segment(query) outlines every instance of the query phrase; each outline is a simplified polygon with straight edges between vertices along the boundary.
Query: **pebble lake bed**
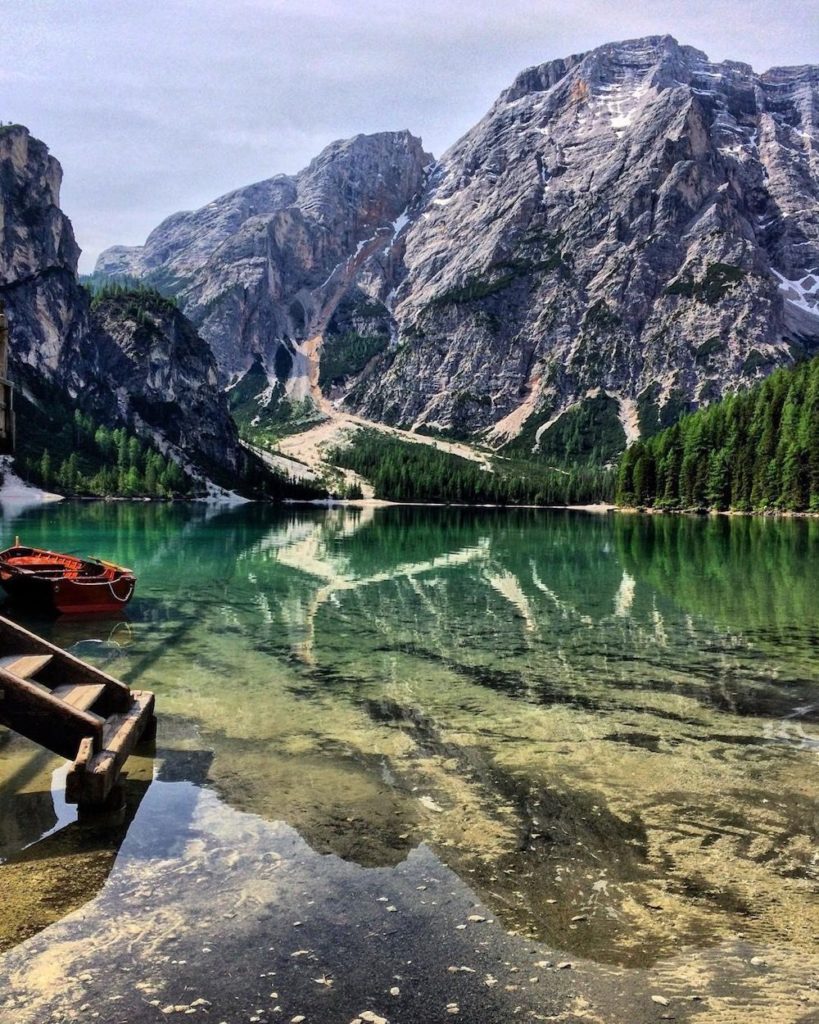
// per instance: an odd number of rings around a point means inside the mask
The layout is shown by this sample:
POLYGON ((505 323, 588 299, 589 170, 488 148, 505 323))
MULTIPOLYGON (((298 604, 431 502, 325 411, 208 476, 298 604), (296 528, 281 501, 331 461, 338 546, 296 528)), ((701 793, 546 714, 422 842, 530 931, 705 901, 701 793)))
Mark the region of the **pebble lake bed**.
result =
POLYGON ((819 1020, 819 521, 715 517, 710 519, 555 511, 406 507, 286 510, 250 505, 225 510, 190 504, 65 502, 26 510, 3 524, 30 544, 100 555, 134 568, 140 580, 126 619, 21 622, 157 697, 159 728, 155 749, 129 761, 123 809, 116 820, 79 821, 64 801, 64 763, 0 729, 0 1023, 174 1021, 418 1024, 434 1021, 586 1021, 615 1024, 672 1019, 731 1024, 758 1020, 796 1024, 819 1020))

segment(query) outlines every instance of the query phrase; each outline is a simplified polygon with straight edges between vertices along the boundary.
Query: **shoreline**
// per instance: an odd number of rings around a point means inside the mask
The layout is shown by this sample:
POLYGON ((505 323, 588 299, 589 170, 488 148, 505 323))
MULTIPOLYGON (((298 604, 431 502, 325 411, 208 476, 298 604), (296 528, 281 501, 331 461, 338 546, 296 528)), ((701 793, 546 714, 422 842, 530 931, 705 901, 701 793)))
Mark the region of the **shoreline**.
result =
POLYGON ((353 507, 370 508, 393 507, 464 508, 498 509, 502 510, 519 509, 528 509, 578 511, 603 514, 617 510, 616 506, 603 503, 594 503, 586 505, 565 505, 501 504, 482 503, 411 501, 394 501, 387 499, 364 498, 360 499, 284 499, 286 505, 309 505, 315 507, 353 507))
POLYGON ((659 509, 647 506, 611 506, 611 510, 625 514, 657 516, 685 516, 703 518, 723 516, 733 518, 758 518, 767 519, 778 518, 811 519, 819 518, 819 512, 788 510, 776 510, 772 509, 744 511, 732 509, 723 510, 711 509, 659 509))
POLYGON ((247 504, 315 508, 350 508, 373 509, 395 507, 517 510, 569 511, 600 515, 615 513, 627 515, 709 517, 780 519, 819 519, 819 512, 787 510, 762 510, 758 511, 682 509, 659 509, 651 507, 620 506, 603 502, 584 504, 560 505, 470 503, 461 502, 403 501, 374 498, 347 499, 339 498, 310 499, 286 498, 280 502, 245 499, 237 502, 234 498, 216 496, 182 497, 61 495, 36 489, 21 482, 27 494, 4 494, 0 489, 0 508, 15 509, 42 506, 59 502, 72 502, 184 504, 202 504, 232 508, 247 504))

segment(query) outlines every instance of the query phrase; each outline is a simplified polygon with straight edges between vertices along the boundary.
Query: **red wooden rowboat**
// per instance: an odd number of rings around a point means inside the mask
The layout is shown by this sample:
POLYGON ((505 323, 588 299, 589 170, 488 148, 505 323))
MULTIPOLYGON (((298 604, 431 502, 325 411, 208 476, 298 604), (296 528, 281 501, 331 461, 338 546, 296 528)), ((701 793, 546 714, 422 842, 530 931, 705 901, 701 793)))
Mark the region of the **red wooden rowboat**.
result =
POLYGON ((15 545, 0 553, 0 585, 12 599, 36 608, 40 611, 62 614, 111 612, 121 610, 132 597, 137 580, 132 571, 100 559, 84 559, 73 556, 20 545, 17 538, 15 545))

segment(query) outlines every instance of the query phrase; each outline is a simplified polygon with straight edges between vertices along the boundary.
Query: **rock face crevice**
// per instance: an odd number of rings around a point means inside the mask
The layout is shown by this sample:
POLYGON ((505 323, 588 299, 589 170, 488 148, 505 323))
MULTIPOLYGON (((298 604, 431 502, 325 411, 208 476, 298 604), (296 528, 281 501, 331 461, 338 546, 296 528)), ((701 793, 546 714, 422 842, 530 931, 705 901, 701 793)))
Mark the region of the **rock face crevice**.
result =
POLYGON ((334 145, 295 178, 276 177, 164 222, 140 249, 111 249, 99 259, 100 272, 136 274, 173 291, 214 349, 223 383, 234 379, 260 358, 272 381, 276 352, 283 347, 293 356, 289 391, 302 397, 321 375, 305 363, 336 343, 337 308, 361 337, 390 337, 376 356, 333 386, 333 399, 358 414, 406 427, 478 437, 528 450, 539 448, 564 414, 580 405, 586 419, 602 422, 612 449, 819 347, 819 67, 777 68, 760 75, 738 62, 711 63, 704 53, 659 35, 610 45, 523 71, 479 123, 433 165, 409 133, 362 137, 334 145))
POLYGON ((78 248, 69 219, 60 210, 61 167, 45 146, 21 126, 0 127, 0 296, 7 310, 11 338, 9 371, 12 381, 37 404, 55 387, 99 423, 111 426, 126 425, 193 470, 229 481, 241 475, 247 461, 217 378, 216 364, 209 348, 182 314, 159 296, 142 296, 138 310, 126 295, 94 303, 77 278, 78 248))

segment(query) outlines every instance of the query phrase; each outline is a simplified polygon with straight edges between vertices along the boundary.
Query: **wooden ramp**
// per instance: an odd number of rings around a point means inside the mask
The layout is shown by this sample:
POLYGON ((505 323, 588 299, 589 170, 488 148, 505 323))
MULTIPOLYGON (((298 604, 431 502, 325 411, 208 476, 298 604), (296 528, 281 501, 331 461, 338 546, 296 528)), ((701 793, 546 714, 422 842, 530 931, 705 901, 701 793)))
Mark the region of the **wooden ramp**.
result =
POLYGON ((155 728, 154 695, 146 691, 132 691, 127 685, 71 655, 7 619, 0 617, 0 723, 74 763, 67 777, 66 798, 68 802, 89 805, 101 804, 107 798, 126 760, 141 738, 149 738, 155 728))

